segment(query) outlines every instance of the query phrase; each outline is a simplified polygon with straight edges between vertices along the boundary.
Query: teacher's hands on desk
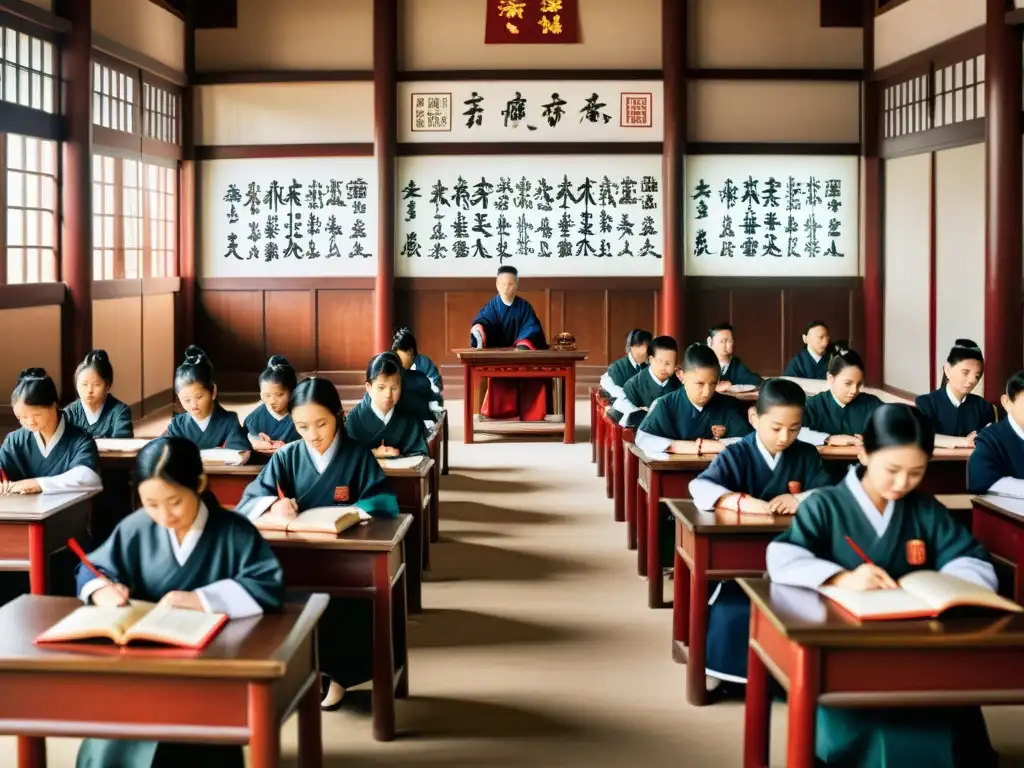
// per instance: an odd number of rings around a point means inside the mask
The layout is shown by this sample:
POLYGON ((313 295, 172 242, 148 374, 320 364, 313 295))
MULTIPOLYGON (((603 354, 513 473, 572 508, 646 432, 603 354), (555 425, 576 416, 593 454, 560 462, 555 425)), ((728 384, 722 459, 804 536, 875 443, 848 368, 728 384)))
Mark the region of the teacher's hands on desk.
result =
POLYGON ((898 585, 885 570, 874 564, 864 563, 852 571, 844 571, 833 576, 825 582, 823 586, 830 586, 853 591, 867 591, 879 589, 899 589, 898 585))
POLYGON ((0 485, 0 495, 20 495, 37 494, 43 492, 39 483, 36 479, 27 479, 19 481, 3 481, 0 485))

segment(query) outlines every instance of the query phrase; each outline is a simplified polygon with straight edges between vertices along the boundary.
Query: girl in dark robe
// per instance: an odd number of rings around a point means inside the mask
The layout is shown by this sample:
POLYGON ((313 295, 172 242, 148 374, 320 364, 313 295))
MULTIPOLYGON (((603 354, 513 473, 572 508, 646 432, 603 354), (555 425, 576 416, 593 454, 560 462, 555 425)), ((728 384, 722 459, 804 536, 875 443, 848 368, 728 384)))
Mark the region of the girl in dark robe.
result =
POLYGON ((628 333, 625 348, 625 355, 612 363, 606 372, 601 376, 600 383, 601 388, 606 395, 614 401, 624 395, 624 386, 633 376, 647 369, 648 365, 649 347, 653 339, 652 334, 644 329, 635 328, 628 333))
POLYGON ((819 320, 813 320, 806 325, 802 338, 805 347, 789 362, 784 370, 783 375, 787 377, 814 379, 826 379, 829 361, 828 356, 830 340, 828 328, 825 323, 819 320))
POLYGON ((979 432, 975 440, 975 447, 968 461, 968 493, 975 494, 991 493, 1024 498, 1024 395, 1024 371, 1019 371, 1009 378, 1001 403, 1007 414, 1007 418, 990 425, 979 432))
MULTIPOLYGON (((753 419, 755 431, 728 447, 713 460, 712 465, 690 483, 689 488, 694 504, 701 510, 721 509, 749 514, 795 514, 801 501, 816 489, 829 485, 830 481, 816 448, 797 439, 801 426, 806 395, 797 383, 784 379, 767 379, 759 394, 753 419)), ((711 585, 707 631, 706 671, 709 689, 716 689, 721 681, 745 684, 750 617, 749 600, 732 580, 711 585)))
POLYGON ((943 371, 943 383, 937 391, 916 397, 915 404, 930 421, 938 434, 974 439, 979 431, 996 420, 995 407, 980 396, 973 394, 984 372, 984 359, 980 348, 970 339, 957 339, 947 358, 943 371))
POLYGON ((735 343, 733 326, 728 323, 721 323, 710 328, 706 344, 717 354, 721 370, 719 385, 719 391, 726 391, 733 385, 741 385, 760 386, 762 377, 750 370, 734 352, 735 343))
POLYGON ((75 383, 80 398, 64 408, 64 413, 70 422, 94 438, 132 438, 134 434, 131 414, 128 406, 109 393, 113 383, 113 369, 105 350, 92 350, 76 368, 75 383))
MULTIPOLYGON (((896 580, 917 569, 937 570, 995 591, 998 582, 987 553, 938 501, 914 491, 925 474, 934 444, 934 433, 928 420, 916 408, 901 404, 884 404, 873 413, 866 428, 859 467, 851 468, 842 484, 816 492, 802 503, 791 527, 767 547, 767 570, 774 582, 813 589, 826 585, 857 591, 894 588, 896 580), (872 562, 865 563, 847 540, 849 536, 872 562), (909 558, 911 544, 916 557, 909 558)), ((872 768, 890 766, 928 766, 934 768, 993 768, 997 764, 979 707, 842 709, 820 706, 817 713, 816 755, 823 764, 872 768)))
POLYGON ((262 453, 272 453, 286 444, 300 439, 288 411, 288 402, 297 383, 297 374, 284 356, 275 355, 270 358, 264 371, 260 374, 259 381, 261 403, 245 418, 243 425, 253 449, 262 453))
POLYGON ((213 366, 203 350, 192 344, 186 351, 184 361, 175 371, 174 389, 185 412, 174 416, 167 427, 166 436, 183 437, 192 441, 202 450, 222 448, 238 451, 241 456, 241 464, 247 461, 251 452, 249 440, 236 415, 219 406, 213 366))
MULTIPOLYGON (((77 593, 84 602, 102 606, 119 606, 130 598, 186 609, 226 614, 230 619, 253 617, 280 606, 283 595, 283 574, 275 556, 256 528, 243 517, 221 508, 213 495, 205 491, 207 481, 198 448, 185 438, 165 437, 151 441, 138 454, 135 473, 141 508, 120 522, 106 542, 89 557, 93 564, 113 582, 113 587, 80 565, 77 572, 77 593)), ((243 759, 241 747, 123 740, 86 739, 81 745, 76 763, 77 768, 177 768, 190 765, 242 768, 243 759)))
POLYGON ((366 394, 361 402, 347 414, 345 423, 348 436, 357 442, 371 449, 374 456, 381 458, 416 455, 426 455, 428 451, 426 429, 423 421, 403 411, 398 407, 402 396, 402 364, 395 353, 388 352, 376 356, 369 363, 366 375, 366 394))
POLYGON ((639 426, 655 401, 659 398, 675 391, 682 386, 676 374, 678 355, 678 345, 671 336, 658 336, 651 341, 648 352, 648 366, 646 371, 629 379, 623 386, 623 394, 615 400, 607 412, 611 418, 624 426, 632 428, 639 426))
POLYGON ((438 402, 443 404, 443 380, 438 368, 428 356, 419 353, 416 339, 409 327, 403 327, 396 332, 393 339, 392 352, 397 354, 402 364, 403 368, 420 372, 425 375, 430 382, 432 391, 438 396, 438 402))
MULTIPOLYGON (((287 445, 276 452, 254 481, 248 486, 235 510, 260 525, 261 521, 274 518, 290 520, 307 509, 337 505, 357 507, 362 518, 398 516, 398 503, 383 471, 368 448, 346 438, 339 395, 332 382, 321 378, 307 378, 298 384, 289 403, 289 410, 302 440, 287 445)), ((323 709, 334 709, 340 706, 345 688, 370 680, 372 672, 372 604, 365 600, 333 598, 320 622, 319 643, 320 664, 323 672, 323 709)))

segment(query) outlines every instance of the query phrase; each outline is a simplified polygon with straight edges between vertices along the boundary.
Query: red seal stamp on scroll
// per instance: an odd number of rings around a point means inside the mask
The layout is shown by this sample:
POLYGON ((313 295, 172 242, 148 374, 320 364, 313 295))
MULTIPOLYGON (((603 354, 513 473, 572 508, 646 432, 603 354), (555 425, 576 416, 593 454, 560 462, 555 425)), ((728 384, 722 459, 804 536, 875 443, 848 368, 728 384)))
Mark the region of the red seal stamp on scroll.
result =
POLYGON ((789 494, 794 495, 801 493, 802 489, 802 484, 798 481, 788 481, 788 490, 789 494))
POLYGON ((349 486, 339 486, 335 488, 334 497, 334 502, 347 502, 349 499, 349 486))
POLYGON ((924 541, 918 539, 908 540, 906 547, 906 558, 909 565, 916 566, 920 566, 925 564, 926 560, 926 549, 924 541))

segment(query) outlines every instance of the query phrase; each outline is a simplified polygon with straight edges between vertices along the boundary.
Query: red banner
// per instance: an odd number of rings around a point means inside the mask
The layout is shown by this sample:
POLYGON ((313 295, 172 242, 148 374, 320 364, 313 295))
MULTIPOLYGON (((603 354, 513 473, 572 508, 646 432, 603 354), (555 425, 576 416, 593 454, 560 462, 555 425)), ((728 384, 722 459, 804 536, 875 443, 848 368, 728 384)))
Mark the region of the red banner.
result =
POLYGON ((578 0, 484 0, 487 4, 485 42, 489 44, 519 43, 524 44, 570 44, 579 42, 579 21, 578 0))

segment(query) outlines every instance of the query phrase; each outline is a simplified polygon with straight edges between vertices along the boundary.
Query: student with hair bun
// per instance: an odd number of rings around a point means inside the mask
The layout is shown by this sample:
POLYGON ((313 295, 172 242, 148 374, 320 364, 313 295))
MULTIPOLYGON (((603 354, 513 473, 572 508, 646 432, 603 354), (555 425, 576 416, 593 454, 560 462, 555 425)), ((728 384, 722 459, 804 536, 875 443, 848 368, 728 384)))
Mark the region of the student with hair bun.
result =
POLYGON ((288 402, 297 384, 297 374, 284 356, 276 355, 270 358, 264 371, 260 374, 259 381, 261 402, 245 419, 243 423, 250 443, 255 450, 266 453, 279 449, 288 443, 300 439, 288 411, 288 402))
POLYGON ((130 438, 134 436, 131 413, 128 406, 110 394, 113 382, 113 369, 106 350, 92 350, 78 366, 75 373, 75 385, 80 398, 63 409, 64 413, 70 422, 94 438, 130 438))
POLYGON ((847 348, 843 342, 836 342, 828 368, 827 379, 829 388, 807 399, 804 411, 804 429, 801 434, 801 439, 816 445, 860 445, 865 428, 872 414, 883 403, 877 396, 863 392, 865 373, 864 363, 858 353, 847 348))
POLYGON ((975 438, 977 433, 995 420, 995 407, 980 396, 973 394, 984 372, 984 358, 978 345, 969 339, 957 339, 948 356, 943 369, 943 382, 939 389, 916 398, 915 404, 930 421, 938 434, 959 437, 975 438))
POLYGON ((624 396, 624 386, 634 375, 647 369, 648 365, 648 351, 653 338, 651 332, 638 328, 634 328, 627 334, 625 346, 625 355, 613 362, 601 377, 600 382, 601 389, 614 401, 624 396))
POLYGON ((171 419, 165 434, 170 437, 184 437, 195 443, 200 450, 225 448, 241 452, 243 463, 250 456, 251 446, 245 431, 238 420, 237 415, 224 409, 217 400, 217 390, 213 366, 203 350, 193 344, 186 351, 183 363, 175 370, 174 387, 180 403, 186 412, 175 416, 171 419))
POLYGON ((22 372, 12 395, 12 408, 22 427, 6 436, 0 449, 0 493, 34 494, 100 489, 102 485, 98 472, 99 458, 94 439, 70 422, 58 406, 59 399, 55 383, 42 368, 30 368, 22 372))
POLYGON ((346 429, 348 436, 371 449, 374 455, 379 458, 414 455, 424 455, 428 453, 426 430, 423 421, 397 407, 402 397, 402 364, 396 353, 386 352, 374 357, 369 363, 366 374, 365 397, 346 416, 346 429))
POLYGON ((400 358, 403 369, 421 372, 430 382, 432 391, 439 397, 439 402, 443 402, 443 380, 437 365, 427 356, 419 353, 416 339, 409 327, 402 327, 395 333, 391 350, 400 358))

